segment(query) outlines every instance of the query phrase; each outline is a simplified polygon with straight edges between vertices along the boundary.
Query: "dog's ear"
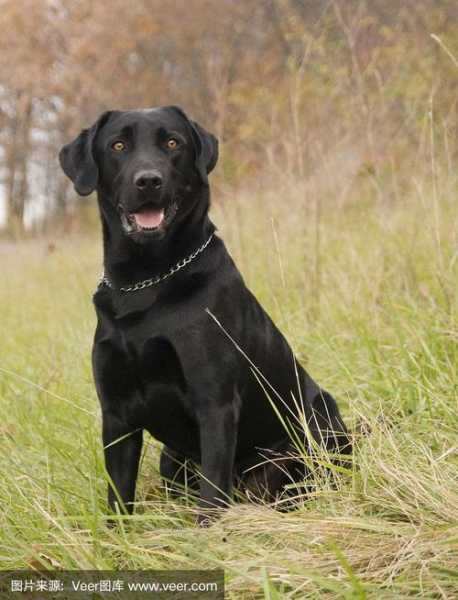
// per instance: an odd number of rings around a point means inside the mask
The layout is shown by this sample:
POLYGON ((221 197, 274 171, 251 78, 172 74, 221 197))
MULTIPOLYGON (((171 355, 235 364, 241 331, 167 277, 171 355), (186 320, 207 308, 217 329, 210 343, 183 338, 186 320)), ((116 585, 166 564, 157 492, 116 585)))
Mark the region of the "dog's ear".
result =
POLYGON ((203 180, 207 181, 207 176, 215 167, 219 156, 218 143, 218 139, 212 134, 207 131, 195 121, 190 121, 191 126, 197 138, 198 138, 200 147, 197 153, 196 166, 197 166, 203 180))
POLYGON ((208 184, 208 179, 207 175, 214 169, 218 159, 218 140, 214 135, 208 132, 200 125, 196 122, 189 119, 183 110, 177 106, 171 106, 170 109, 178 113, 187 123, 191 131, 194 143, 196 158, 196 168, 200 175, 201 179, 204 184, 208 184))
POLYGON ((96 135, 107 121, 112 111, 107 111, 101 115, 97 121, 88 129, 84 129, 73 141, 63 147, 59 153, 59 162, 64 172, 73 182, 76 192, 82 196, 86 196, 92 193, 97 186, 99 173, 98 167, 94 158, 93 145, 96 135))

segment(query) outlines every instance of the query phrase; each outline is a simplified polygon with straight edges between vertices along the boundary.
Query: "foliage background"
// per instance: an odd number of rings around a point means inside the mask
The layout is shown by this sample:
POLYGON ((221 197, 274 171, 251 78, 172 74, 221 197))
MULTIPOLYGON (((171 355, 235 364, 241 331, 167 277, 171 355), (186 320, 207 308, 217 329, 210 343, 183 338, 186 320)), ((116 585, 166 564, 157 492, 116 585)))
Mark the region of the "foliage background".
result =
POLYGON ((384 203, 399 201, 415 183, 411 176, 430 149, 429 118, 434 119, 437 141, 436 166, 451 170, 456 155, 457 123, 457 89, 456 65, 430 34, 437 35, 453 55, 458 55, 458 5, 452 0, 347 0, 168 0, 137 0, 133 4, 117 0, 96 3, 85 0, 1 0, 0 5, 0 172, 11 235, 22 232, 25 212, 38 230, 57 218, 69 221, 81 218, 71 186, 60 174, 56 159, 58 149, 106 109, 178 104, 221 139, 222 157, 215 178, 219 184, 239 186, 270 178, 272 184, 290 178, 304 182, 327 181, 320 194, 324 198, 337 187, 339 207, 351 198, 371 196, 384 203))

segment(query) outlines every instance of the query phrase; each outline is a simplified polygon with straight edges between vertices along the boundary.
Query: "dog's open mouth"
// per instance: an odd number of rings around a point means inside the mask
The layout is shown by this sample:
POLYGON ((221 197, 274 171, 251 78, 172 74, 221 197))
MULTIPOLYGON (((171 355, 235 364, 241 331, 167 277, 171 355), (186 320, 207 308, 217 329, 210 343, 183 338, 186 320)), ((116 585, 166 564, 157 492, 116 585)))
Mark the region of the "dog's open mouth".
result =
POLYGON ((129 213, 122 209, 121 212, 121 220, 123 227, 128 234, 143 233, 153 233, 163 231, 174 217, 177 211, 177 205, 174 202, 167 207, 158 208, 152 204, 147 204, 143 206, 136 212, 129 213))

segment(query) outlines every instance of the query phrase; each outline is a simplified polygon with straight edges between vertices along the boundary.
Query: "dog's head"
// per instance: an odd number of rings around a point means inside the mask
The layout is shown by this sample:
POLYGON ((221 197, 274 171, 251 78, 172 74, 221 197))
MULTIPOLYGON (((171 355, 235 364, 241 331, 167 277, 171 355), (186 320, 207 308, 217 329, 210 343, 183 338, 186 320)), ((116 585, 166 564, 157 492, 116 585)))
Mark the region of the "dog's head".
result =
POLYGON ((117 211, 123 232, 136 242, 142 243, 163 238, 174 223, 184 219, 194 210, 199 197, 198 189, 208 187, 208 175, 216 164, 218 156, 218 143, 216 138, 195 122, 190 120, 180 108, 171 106, 151 109, 106 112, 88 129, 83 130, 76 139, 62 148, 59 158, 63 171, 71 179, 78 194, 85 196, 97 189, 102 202, 107 202, 117 211))

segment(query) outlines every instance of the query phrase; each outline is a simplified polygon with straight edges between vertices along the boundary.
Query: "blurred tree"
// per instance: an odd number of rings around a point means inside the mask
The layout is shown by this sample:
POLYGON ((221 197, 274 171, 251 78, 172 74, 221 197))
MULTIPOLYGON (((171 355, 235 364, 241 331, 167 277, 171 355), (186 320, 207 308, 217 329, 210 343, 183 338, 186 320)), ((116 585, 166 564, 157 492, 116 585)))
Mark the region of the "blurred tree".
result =
POLYGON ((382 195, 390 186, 383 184, 387 170, 408 174, 424 144, 422 124, 433 100, 434 112, 441 115, 441 126, 447 138, 447 162, 456 155, 456 109, 458 85, 455 65, 431 38, 430 33, 438 34, 450 50, 458 55, 458 4, 453 0, 396 1, 392 0, 183 0, 151 0, 96 2, 88 0, 0 0, 0 164, 10 229, 21 229, 29 209, 62 216, 68 213, 76 198, 58 169, 56 158, 59 146, 107 109, 177 103, 222 138, 222 159, 216 177, 233 183, 267 169, 272 176, 281 173, 304 179, 321 164, 337 160, 358 166, 382 195))
POLYGON ((37 122, 41 120, 40 110, 47 109, 49 104, 48 97, 51 91, 47 75, 52 68, 55 58, 52 41, 55 28, 51 6, 44 0, 24 0, 17 2, 10 0, 3 0, 0 7, 0 25, 2 32, 0 39, 0 100, 3 119, 0 139, 3 149, 3 175, 5 194, 8 210, 8 226, 14 229, 22 229, 30 182, 29 172, 31 165, 34 142, 33 130, 37 122))

